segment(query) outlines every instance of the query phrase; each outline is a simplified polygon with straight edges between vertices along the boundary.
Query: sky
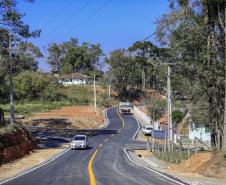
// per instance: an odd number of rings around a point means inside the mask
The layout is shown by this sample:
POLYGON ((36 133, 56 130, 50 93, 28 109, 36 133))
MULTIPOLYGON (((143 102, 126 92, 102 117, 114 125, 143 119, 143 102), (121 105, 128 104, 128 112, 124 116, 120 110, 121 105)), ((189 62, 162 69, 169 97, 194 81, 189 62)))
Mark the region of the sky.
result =
MULTIPOLYGON (((25 14, 23 21, 30 25, 31 30, 41 29, 41 36, 38 38, 29 40, 31 41, 40 48, 45 56, 47 55, 46 49, 48 45, 54 42, 59 43, 70 40, 71 37, 78 38, 80 43, 87 42, 94 44, 100 43, 105 54, 107 55, 112 51, 119 48, 127 48, 132 45, 136 41, 141 41, 148 36, 154 33, 156 25, 155 23, 158 17, 167 12, 168 8, 168 0, 35 0, 34 3, 28 3, 24 0, 18 0, 18 7, 19 11, 25 14)), ((45 57, 39 61, 39 67, 45 71, 50 71, 50 67, 45 61, 45 57)), ((153 37, 149 39, 154 43, 157 44, 153 37)))

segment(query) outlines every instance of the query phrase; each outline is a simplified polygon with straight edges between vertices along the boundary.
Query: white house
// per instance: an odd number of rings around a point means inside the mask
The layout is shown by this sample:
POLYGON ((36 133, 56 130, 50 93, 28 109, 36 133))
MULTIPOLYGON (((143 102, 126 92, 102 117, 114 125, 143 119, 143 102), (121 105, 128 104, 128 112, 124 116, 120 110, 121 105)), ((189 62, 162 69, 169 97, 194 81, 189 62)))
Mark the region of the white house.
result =
POLYGON ((194 123, 190 123, 189 126, 189 138, 190 140, 194 140, 195 138, 195 137, 208 144, 212 143, 211 142, 211 133, 209 129, 203 125, 199 125, 194 123))
POLYGON ((143 57, 147 58, 151 56, 150 55, 149 52, 144 53, 143 50, 139 49, 134 50, 136 51, 128 51, 124 54, 126 54, 126 56, 133 57, 143 57))
POLYGON ((67 74, 55 76, 55 77, 59 83, 65 86, 72 85, 85 85, 89 83, 89 82, 92 78, 86 75, 79 73, 70 73, 72 74, 67 74))

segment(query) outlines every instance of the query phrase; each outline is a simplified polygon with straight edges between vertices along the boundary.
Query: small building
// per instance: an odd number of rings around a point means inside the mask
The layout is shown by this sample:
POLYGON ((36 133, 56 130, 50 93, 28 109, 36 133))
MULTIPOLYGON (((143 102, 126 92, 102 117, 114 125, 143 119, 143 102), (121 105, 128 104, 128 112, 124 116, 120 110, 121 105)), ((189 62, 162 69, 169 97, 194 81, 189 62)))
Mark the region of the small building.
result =
POLYGON ((71 73, 69 74, 58 75, 54 75, 58 82, 59 83, 65 86, 72 85, 85 85, 90 83, 91 80, 92 82, 92 77, 88 76, 84 74, 78 73, 71 73))
POLYGON ((133 57, 143 57, 147 58, 151 56, 150 55, 149 52, 144 53, 144 51, 140 49, 136 49, 135 51, 128 51, 124 54, 127 56, 135 58, 133 57))
POLYGON ((189 124, 189 139, 193 141, 194 141, 195 138, 197 138, 206 143, 209 144, 211 143, 211 133, 209 129, 204 125, 200 124, 196 124, 193 122, 189 124))

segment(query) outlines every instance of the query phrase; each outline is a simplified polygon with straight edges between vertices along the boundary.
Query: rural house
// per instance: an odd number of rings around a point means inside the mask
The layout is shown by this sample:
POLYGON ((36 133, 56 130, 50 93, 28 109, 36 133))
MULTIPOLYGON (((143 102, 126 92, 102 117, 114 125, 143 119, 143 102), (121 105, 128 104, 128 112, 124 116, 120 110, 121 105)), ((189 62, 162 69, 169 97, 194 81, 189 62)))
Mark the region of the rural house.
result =
POLYGON ((88 76, 84 74, 78 73, 69 73, 71 74, 56 75, 55 73, 54 77, 57 79, 58 83, 59 83, 65 86, 72 85, 85 85, 90 83, 91 80, 92 82, 92 77, 88 76))

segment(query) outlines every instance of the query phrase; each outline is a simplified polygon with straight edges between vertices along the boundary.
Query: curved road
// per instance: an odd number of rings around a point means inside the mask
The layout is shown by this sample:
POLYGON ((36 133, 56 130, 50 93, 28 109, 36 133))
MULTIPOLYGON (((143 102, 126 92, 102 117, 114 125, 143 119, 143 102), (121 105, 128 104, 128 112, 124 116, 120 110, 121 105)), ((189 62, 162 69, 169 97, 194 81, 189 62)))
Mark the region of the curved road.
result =
POLYGON ((116 108, 110 108, 107 112, 107 116, 109 119, 110 123, 106 128, 99 131, 90 138, 90 142, 91 148, 87 150, 69 150, 60 157, 53 161, 30 172, 2 184, 5 185, 90 185, 134 185, 172 185, 177 183, 154 173, 142 167, 136 165, 130 162, 123 150, 125 145, 137 143, 140 143, 133 140, 133 136, 138 129, 138 125, 135 119, 130 115, 125 115, 122 117, 124 121, 123 122, 117 113, 116 108))

